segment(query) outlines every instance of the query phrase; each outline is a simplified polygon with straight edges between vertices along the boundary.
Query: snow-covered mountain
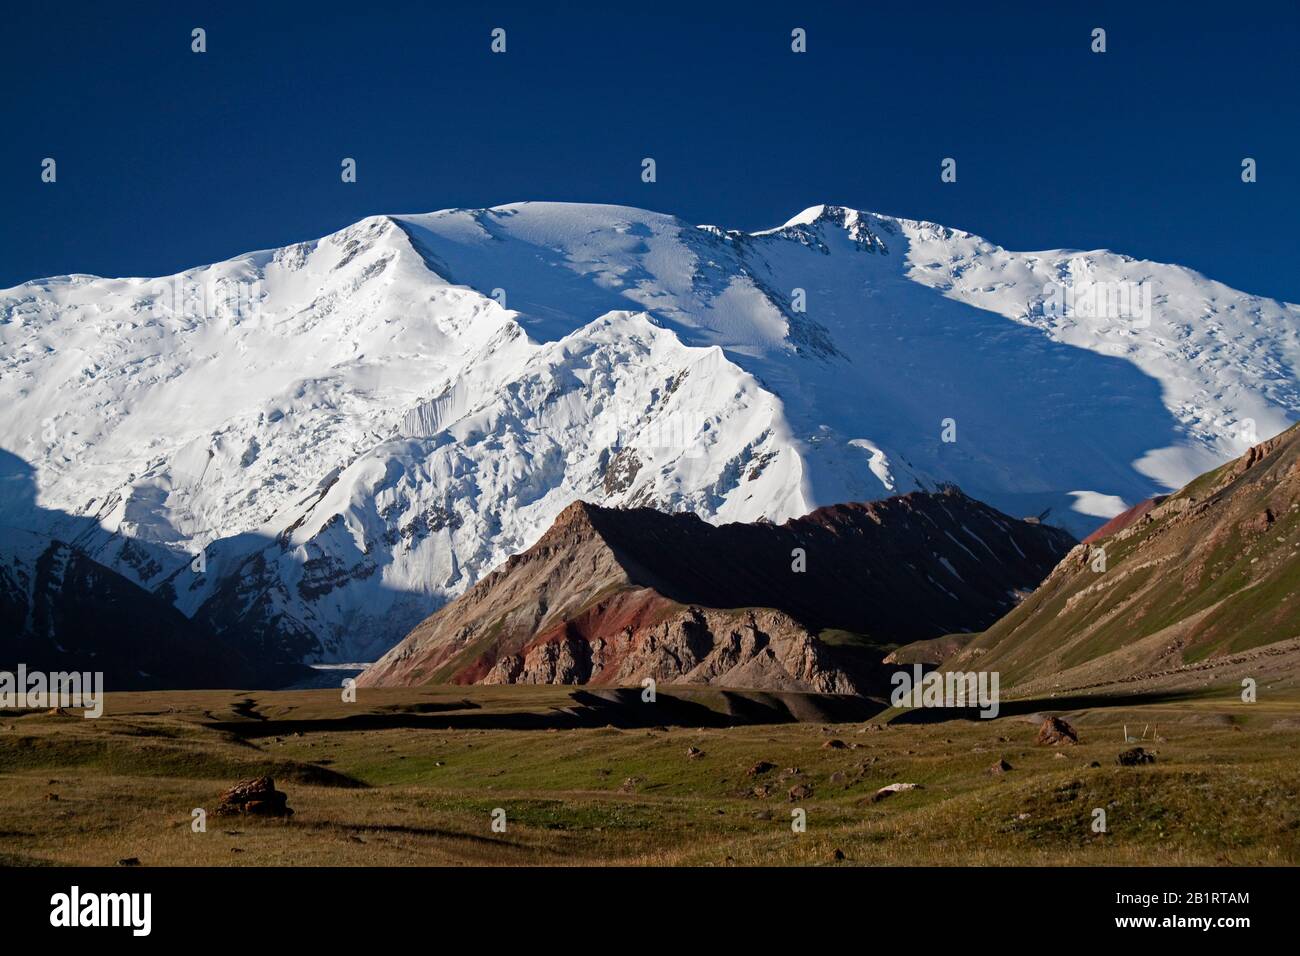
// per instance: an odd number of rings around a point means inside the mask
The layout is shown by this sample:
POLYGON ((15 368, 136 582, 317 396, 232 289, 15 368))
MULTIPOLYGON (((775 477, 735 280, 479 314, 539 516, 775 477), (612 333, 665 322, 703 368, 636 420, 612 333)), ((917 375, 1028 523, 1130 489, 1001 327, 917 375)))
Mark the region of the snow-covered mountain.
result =
POLYGON ((370 660, 508 556, 530 546, 573 500, 691 510, 713 522, 797 517, 825 503, 872 499, 949 482, 1013 515, 1042 513, 1080 535, 1136 501, 1178 486, 1300 417, 1300 307, 1237 292, 1189 270, 1102 251, 1011 252, 957 229, 830 206, 811 207, 778 229, 747 235, 627 207, 525 202, 489 209, 369 218, 321 240, 239 257, 161 280, 60 276, 0 291, 0 444, 35 491, 0 500, 0 525, 37 531, 70 543, 269 659, 370 660))

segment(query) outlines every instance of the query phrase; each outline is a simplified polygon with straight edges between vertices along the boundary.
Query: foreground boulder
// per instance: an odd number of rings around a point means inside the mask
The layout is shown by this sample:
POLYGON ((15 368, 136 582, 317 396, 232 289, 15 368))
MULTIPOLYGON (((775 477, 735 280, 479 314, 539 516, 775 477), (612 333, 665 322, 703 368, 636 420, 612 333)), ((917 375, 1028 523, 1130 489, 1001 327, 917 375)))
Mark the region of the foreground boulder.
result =
POLYGON ((276 790, 273 779, 269 777, 260 777, 242 781, 222 793, 216 811, 216 815, 228 815, 243 814, 274 817, 290 817, 294 811, 287 806, 287 795, 283 792, 276 790))
POLYGON ((1156 758, 1154 754, 1141 747, 1134 747, 1119 754, 1117 758, 1117 763, 1122 766, 1134 766, 1156 762, 1156 758))
POLYGON ((1048 717, 1040 726, 1037 737, 1037 743, 1041 745, 1055 746, 1062 744, 1070 745, 1078 743, 1078 735, 1074 728, 1067 722, 1061 718, 1055 717, 1048 717))

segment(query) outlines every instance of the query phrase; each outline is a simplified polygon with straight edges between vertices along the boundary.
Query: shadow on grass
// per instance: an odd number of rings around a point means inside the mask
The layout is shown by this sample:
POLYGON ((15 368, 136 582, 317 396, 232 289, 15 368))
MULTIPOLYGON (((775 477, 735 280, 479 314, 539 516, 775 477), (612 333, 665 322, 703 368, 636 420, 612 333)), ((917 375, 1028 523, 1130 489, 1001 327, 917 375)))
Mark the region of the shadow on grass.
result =
MULTIPOLYGON (((1000 703, 997 718, 1013 717, 1039 713, 1057 713, 1065 711, 1109 709, 1167 703, 1176 703, 1202 699, 1203 695, 1193 691, 1153 692, 1119 696, 1115 695, 1084 695, 1004 701, 1000 703)), ((894 724, 926 724, 954 720, 982 720, 979 708, 926 707, 904 710, 889 721, 894 724)))
POLYGON ((640 688, 575 689, 569 696, 570 704, 543 710, 486 710, 469 701, 395 708, 337 717, 277 719, 256 715, 256 719, 209 722, 204 725, 245 740, 308 733, 401 729, 420 729, 438 731, 473 730, 535 730, 596 729, 610 726, 622 729, 660 727, 718 727, 805 722, 839 722, 867 720, 885 709, 879 700, 843 695, 791 694, 721 690, 705 692, 716 705, 660 692, 653 702, 642 701, 640 688))

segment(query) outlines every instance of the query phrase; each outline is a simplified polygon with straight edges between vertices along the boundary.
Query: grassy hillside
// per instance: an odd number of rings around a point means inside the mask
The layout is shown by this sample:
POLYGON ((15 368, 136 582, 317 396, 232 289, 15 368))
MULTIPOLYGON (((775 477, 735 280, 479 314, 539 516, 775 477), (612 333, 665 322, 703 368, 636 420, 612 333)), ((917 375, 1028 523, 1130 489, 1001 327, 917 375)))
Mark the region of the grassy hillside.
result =
POLYGON ((1201 684, 1210 665, 1229 665, 1233 678, 1257 675, 1251 666, 1284 651, 1295 665, 1300 635, 1300 430, 1293 428, 1247 455, 1199 478, 1164 501, 1131 526, 1071 552, 1039 589, 1008 615, 948 659, 947 668, 999 670, 1004 685, 1026 694, 1159 677, 1182 671, 1192 686, 1201 684))

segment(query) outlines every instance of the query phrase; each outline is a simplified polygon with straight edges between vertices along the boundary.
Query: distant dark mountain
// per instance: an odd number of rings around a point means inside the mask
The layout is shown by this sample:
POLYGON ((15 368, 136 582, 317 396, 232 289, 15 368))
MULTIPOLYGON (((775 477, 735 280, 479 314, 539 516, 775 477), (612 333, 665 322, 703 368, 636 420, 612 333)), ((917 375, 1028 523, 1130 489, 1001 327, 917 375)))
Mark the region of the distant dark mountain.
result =
POLYGON ((361 677, 362 685, 406 685, 426 683, 637 683, 641 678, 751 688, 849 693, 879 689, 882 656, 896 644, 989 626, 1014 606, 1022 593, 1035 587, 1075 542, 1067 532, 1034 522, 1015 520, 953 489, 937 493, 916 492, 874 503, 830 506, 778 526, 767 522, 710 525, 691 513, 667 514, 649 509, 609 509, 578 502, 566 508, 544 537, 425 621, 361 677))
POLYGON ((4 529, 0 533, 0 670, 13 672, 21 662, 30 671, 103 671, 105 691, 159 688, 246 687, 278 683, 289 678, 288 673, 266 673, 254 668, 235 650, 202 626, 188 619, 172 605, 64 543, 27 531, 4 529))

